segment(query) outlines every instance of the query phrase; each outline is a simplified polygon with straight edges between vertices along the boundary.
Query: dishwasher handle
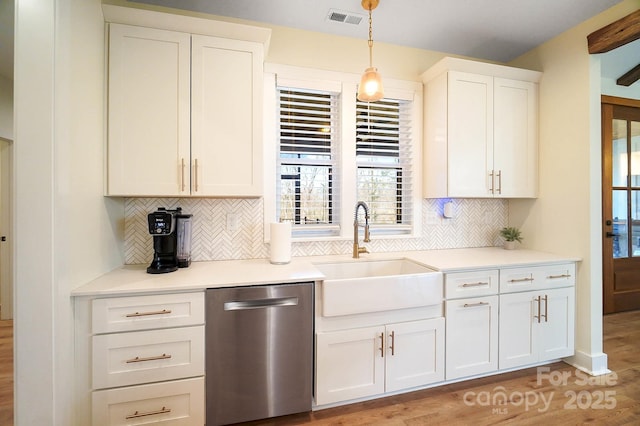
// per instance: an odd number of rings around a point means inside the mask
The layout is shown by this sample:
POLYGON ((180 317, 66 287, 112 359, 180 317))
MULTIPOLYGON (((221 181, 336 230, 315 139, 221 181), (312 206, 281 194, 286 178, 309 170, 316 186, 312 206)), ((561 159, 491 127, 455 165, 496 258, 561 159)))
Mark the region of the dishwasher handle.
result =
POLYGON ((241 301, 232 301, 224 303, 224 311, 230 311, 240 310, 259 309, 273 307, 296 306, 298 305, 299 301, 298 297, 285 297, 281 298, 260 299, 241 301))

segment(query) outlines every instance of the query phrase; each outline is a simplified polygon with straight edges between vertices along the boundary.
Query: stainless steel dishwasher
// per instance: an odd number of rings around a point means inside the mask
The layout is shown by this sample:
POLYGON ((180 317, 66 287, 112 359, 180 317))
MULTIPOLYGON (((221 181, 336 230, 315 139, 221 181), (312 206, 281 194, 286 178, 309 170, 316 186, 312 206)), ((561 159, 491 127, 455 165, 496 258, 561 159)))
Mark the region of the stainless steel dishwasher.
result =
POLYGON ((301 283, 214 289, 208 289, 206 295, 206 410, 207 426, 221 425, 310 411, 312 402, 313 370, 313 283, 301 283))

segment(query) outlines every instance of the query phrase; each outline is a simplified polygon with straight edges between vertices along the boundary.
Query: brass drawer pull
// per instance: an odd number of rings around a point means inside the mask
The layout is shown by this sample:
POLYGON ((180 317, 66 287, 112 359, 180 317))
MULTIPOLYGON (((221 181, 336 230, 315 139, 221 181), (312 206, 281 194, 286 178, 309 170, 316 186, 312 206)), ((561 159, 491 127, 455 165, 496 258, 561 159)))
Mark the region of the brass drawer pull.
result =
POLYGON ((379 349, 381 354, 381 357, 384 358, 385 347, 384 342, 384 333, 381 333, 380 336, 381 341, 381 345, 379 349))
POLYGON ((147 357, 139 358, 141 357, 136 357, 132 359, 126 360, 126 363, 133 363, 150 361, 157 360, 169 359, 173 357, 170 355, 163 354, 158 356, 147 357))
POLYGON ((528 277, 529 278, 514 279, 507 281, 511 283, 522 282, 534 281, 534 278, 528 277))
POLYGON ((565 278, 569 278, 572 276, 569 274, 562 274, 560 275, 553 275, 547 276, 547 279, 556 279, 565 278))
POLYGON ((487 282, 478 282, 476 283, 465 283, 460 286, 466 288, 471 287, 475 287, 489 285, 489 283, 487 282))
POLYGON ((469 304, 465 303, 463 306, 464 308, 475 307, 487 305, 489 305, 489 303, 487 302, 476 302, 478 303, 473 303, 469 304))
POLYGON ((137 418, 154 415, 170 413, 171 411, 172 410, 163 406, 162 409, 154 411, 148 412, 144 412, 142 413, 137 411, 136 410, 134 414, 128 415, 124 418, 126 419, 132 419, 137 418))
POLYGON ((160 311, 141 312, 137 312, 130 314, 126 314, 126 318, 135 317, 157 315, 170 314, 172 311, 169 309, 164 309, 160 311))

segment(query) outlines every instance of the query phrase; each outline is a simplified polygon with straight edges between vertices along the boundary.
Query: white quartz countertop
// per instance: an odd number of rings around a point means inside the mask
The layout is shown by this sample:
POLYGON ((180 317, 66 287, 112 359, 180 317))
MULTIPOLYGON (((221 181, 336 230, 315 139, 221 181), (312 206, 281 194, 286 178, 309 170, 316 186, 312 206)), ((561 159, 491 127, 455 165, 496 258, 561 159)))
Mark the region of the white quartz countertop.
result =
POLYGON ((266 259, 193 262, 190 266, 171 273, 159 274, 146 274, 146 265, 127 265, 105 274, 92 281, 73 290, 71 296, 110 296, 154 292, 176 292, 202 290, 206 288, 213 288, 312 281, 322 280, 324 276, 313 264, 341 261, 360 262, 370 260, 406 258, 443 272, 448 272, 492 268, 516 267, 544 263, 548 264, 579 261, 579 258, 529 250, 506 250, 496 247, 377 253, 362 255, 360 259, 352 259, 350 254, 293 258, 288 265, 273 265, 266 259))

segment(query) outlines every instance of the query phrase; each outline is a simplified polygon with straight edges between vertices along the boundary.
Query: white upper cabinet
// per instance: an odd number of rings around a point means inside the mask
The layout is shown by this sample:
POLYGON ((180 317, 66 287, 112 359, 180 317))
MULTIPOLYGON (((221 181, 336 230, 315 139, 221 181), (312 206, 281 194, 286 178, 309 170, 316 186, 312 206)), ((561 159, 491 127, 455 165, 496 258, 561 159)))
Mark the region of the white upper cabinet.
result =
POLYGON ((425 84, 424 159, 424 196, 428 198, 451 197, 466 197, 481 198, 500 197, 504 198, 535 197, 537 192, 537 104, 537 82, 541 73, 502 66, 452 58, 445 58, 422 75, 425 84))
POLYGON ((264 46, 255 42, 110 23, 109 66, 108 176, 107 195, 128 196, 260 196, 262 189, 262 94, 264 46))
POLYGON ((212 196, 260 196, 262 190, 261 139, 263 60, 262 46, 256 43, 193 35, 192 40, 191 150, 192 162, 191 191, 193 195, 212 196))
POLYGON ((190 157, 190 35, 181 33, 140 27, 111 24, 109 50, 108 139, 108 157, 107 161, 108 185, 107 190, 109 195, 141 195, 156 196, 189 194, 188 172, 190 157), (180 166, 186 161, 185 168, 180 166))

